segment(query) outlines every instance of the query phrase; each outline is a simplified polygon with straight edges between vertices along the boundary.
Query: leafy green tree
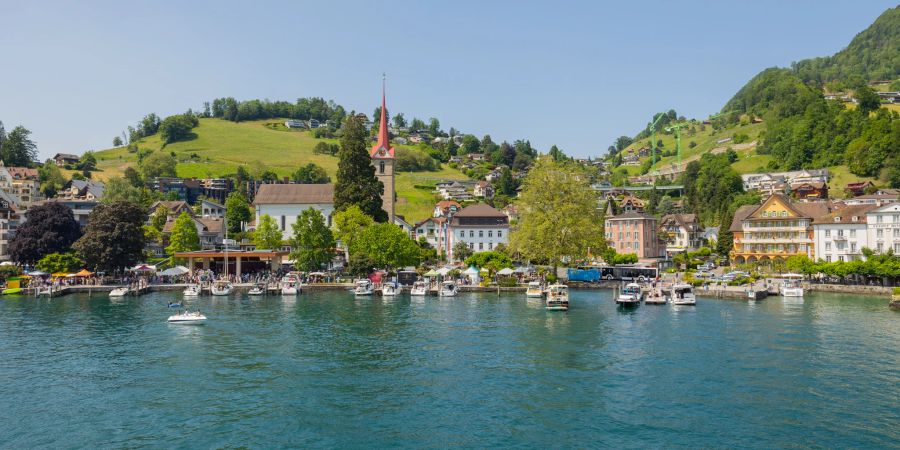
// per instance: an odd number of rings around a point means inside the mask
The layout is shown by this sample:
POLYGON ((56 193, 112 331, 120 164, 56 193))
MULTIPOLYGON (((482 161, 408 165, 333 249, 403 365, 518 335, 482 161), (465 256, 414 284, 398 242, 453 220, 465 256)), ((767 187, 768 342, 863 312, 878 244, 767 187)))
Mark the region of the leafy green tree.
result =
POLYGON ((555 145, 550 148, 548 155, 556 162, 560 162, 564 161, 569 158, 555 145))
POLYGON ((351 205, 345 210, 336 213, 333 218, 334 235, 336 239, 340 241, 342 245, 349 250, 363 230, 371 226, 375 223, 373 219, 362 211, 357 205, 351 205))
POLYGON ((407 122, 405 118, 404 117, 403 113, 399 113, 395 115, 394 115, 392 119, 395 128, 404 128, 407 126, 407 122))
POLYGON ((134 265, 142 259, 145 240, 143 225, 146 220, 146 208, 138 203, 120 202, 110 204, 102 203, 91 212, 84 234, 72 247, 81 254, 87 266, 95 271, 102 271, 108 273, 120 273, 124 268, 134 265))
POLYGON ((487 269, 490 275, 493 276, 498 271, 504 268, 512 268, 512 262, 509 256, 502 252, 496 251, 487 251, 475 253, 464 260, 464 263, 469 266, 474 266, 481 269, 487 269))
POLYGON ((347 270, 351 275, 363 277, 371 273, 378 264, 367 254, 354 254, 349 257, 347 270))
POLYGON ((193 127, 197 126, 198 122, 196 118, 191 115, 176 115, 170 116, 163 120, 159 127, 159 133, 164 145, 175 142, 189 139, 194 136, 191 131, 193 127))
POLYGON ((280 249, 283 241, 283 234, 276 222, 271 216, 265 214, 260 216, 259 223, 257 223, 252 242, 257 249, 280 249))
POLYGON ((89 171, 96 170, 97 161, 93 151, 86 151, 81 157, 76 167, 77 169, 85 171, 89 171))
POLYGON ((144 179, 148 180, 159 177, 176 177, 176 168, 177 162, 171 154, 159 151, 152 154, 144 159, 141 165, 142 174, 144 179))
POLYGON ((123 141, 121 137, 117 136, 115 136, 112 141, 113 148, 114 147, 119 147, 123 146, 123 141))
POLYGON ((375 261, 380 268, 391 269, 414 265, 418 265, 421 259, 421 254, 418 245, 410 238, 408 234, 395 225, 388 223, 378 223, 364 229, 353 243, 350 249, 351 255, 361 253, 367 255, 375 261))
POLYGON ((473 135, 467 135, 462 136, 462 141, 459 150, 459 154, 465 154, 478 153, 481 148, 481 142, 473 135))
POLYGON ((456 260, 463 261, 471 256, 472 256, 473 252, 469 245, 464 242, 459 242, 452 247, 452 253, 456 260))
POLYGON ((329 183, 331 181, 324 168, 314 163, 308 163, 308 164, 300 168, 292 174, 292 180, 297 183, 306 184, 320 184, 329 183))
POLYGON ((40 191, 45 197, 50 198, 55 196, 66 185, 66 180, 58 167, 53 161, 48 159, 38 170, 39 174, 40 191))
POLYGON ((524 188, 520 195, 520 204, 528 206, 521 209, 518 225, 510 234, 510 248, 530 260, 544 262, 557 266, 564 257, 575 259, 585 258, 592 248, 597 249, 604 247, 602 215, 598 208, 598 198, 581 169, 571 164, 560 164, 547 157, 540 157, 524 179, 524 188))
POLYGON ((364 125, 359 117, 351 115, 346 118, 342 129, 341 146, 334 197, 334 206, 337 211, 342 211, 354 204, 359 206, 362 211, 379 222, 384 222, 388 220, 387 214, 382 208, 383 183, 375 177, 375 168, 368 153, 367 136, 364 125))
POLYGON ((228 231, 231 233, 239 233, 242 229, 242 224, 251 220, 254 215, 245 196, 240 191, 234 191, 227 196, 225 203, 226 213, 225 213, 228 231))
POLYGON ((166 249, 167 253, 172 256, 179 252, 195 251, 200 249, 200 241, 198 232, 193 218, 186 212, 182 212, 173 224, 169 240, 169 244, 166 249))
POLYGON ((104 194, 100 201, 104 203, 128 202, 142 204, 145 202, 145 197, 141 189, 133 186, 123 178, 117 177, 112 177, 105 182, 104 194))
POLYGON ((616 254, 613 260, 613 264, 615 265, 630 264, 634 264, 638 262, 638 256, 634 253, 629 253, 625 254, 616 254))
POLYGON ((38 261, 35 265, 36 269, 49 273, 53 273, 64 272, 69 273, 78 271, 79 269, 83 267, 83 261, 75 253, 69 252, 64 253, 52 253, 45 256, 38 261))
POLYGON ((290 256, 295 262, 295 266, 301 270, 313 271, 321 269, 333 258, 334 240, 331 231, 326 225, 325 219, 320 211, 312 207, 301 212, 293 226, 293 236, 291 240, 292 250, 290 256))
POLYGON ((63 253, 68 252, 71 246, 81 235, 81 231, 71 209, 61 203, 49 202, 43 205, 34 206, 25 213, 26 221, 19 226, 14 237, 10 241, 8 250, 12 260, 22 264, 31 264, 52 253, 63 253))
POLYGON ((162 205, 159 205, 151 216, 150 221, 151 226, 158 231, 162 231, 168 219, 169 209, 162 205))
POLYGON ((879 109, 881 105, 881 99, 877 93, 869 87, 864 85, 855 90, 855 97, 857 101, 860 112, 864 114, 868 114, 879 109))
POLYGON ((437 136, 441 133, 440 128, 440 121, 436 118, 433 117, 429 119, 428 126, 428 131, 431 136, 437 136))

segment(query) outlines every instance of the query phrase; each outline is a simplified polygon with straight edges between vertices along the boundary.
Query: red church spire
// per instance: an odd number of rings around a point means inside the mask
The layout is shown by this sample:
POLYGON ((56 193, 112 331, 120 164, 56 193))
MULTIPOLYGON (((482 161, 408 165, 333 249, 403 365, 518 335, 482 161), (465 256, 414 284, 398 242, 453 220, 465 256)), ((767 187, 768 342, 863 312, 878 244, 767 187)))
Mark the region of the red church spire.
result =
POLYGON ((372 148, 370 155, 377 158, 383 158, 394 157, 394 149, 390 146, 389 133, 389 129, 386 112, 385 80, 383 74, 382 98, 382 102, 379 129, 379 134, 377 142, 372 148), (383 148, 385 152, 380 152, 383 148))

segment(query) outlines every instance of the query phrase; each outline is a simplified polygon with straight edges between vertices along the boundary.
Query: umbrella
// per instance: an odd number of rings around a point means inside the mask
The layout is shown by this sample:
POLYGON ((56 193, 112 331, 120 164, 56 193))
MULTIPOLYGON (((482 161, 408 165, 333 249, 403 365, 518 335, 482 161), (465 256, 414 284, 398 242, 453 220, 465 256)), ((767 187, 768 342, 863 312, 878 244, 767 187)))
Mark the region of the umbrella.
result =
POLYGON ((144 264, 140 264, 131 269, 131 271, 156 271, 156 267, 151 265, 144 264))
POLYGON ((466 274, 476 275, 480 272, 474 266, 470 266, 466 271, 463 272, 466 274))
POLYGON ((65 275, 66 278, 73 278, 77 276, 76 274, 72 273, 65 275))
POLYGON ((424 274, 425 277, 435 277, 441 274, 433 269, 424 274))
POLYGON ((160 272, 160 275, 167 276, 178 276, 183 275, 190 272, 190 270, 183 266, 177 266, 170 268, 160 272))
POLYGON ((62 278, 60 277, 65 277, 70 274, 66 272, 57 272, 50 275, 53 277, 62 278))
POLYGON ((1 263, 0 262, 0 266, 10 266, 14 265, 14 263, 10 261, 5 261, 1 263))
POLYGON ((82 270, 76 273, 75 276, 82 277, 88 277, 93 275, 93 273, 85 269, 82 269, 82 270))
POLYGON ((48 273, 40 271, 33 271, 26 273, 30 276, 35 277, 41 277, 49 275, 48 273))
POLYGON ((438 273, 442 276, 446 276, 451 270, 450 268, 444 267, 440 269, 439 268, 438 273))
POLYGON ((514 270, 509 268, 504 268, 497 272, 500 275, 509 275, 514 273, 514 270))

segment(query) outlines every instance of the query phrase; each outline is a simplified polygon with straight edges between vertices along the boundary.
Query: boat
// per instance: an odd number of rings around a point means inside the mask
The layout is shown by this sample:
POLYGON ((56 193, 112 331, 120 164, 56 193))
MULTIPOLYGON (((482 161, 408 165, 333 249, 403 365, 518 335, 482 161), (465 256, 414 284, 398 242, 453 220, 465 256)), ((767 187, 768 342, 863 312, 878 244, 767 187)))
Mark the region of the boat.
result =
POLYGON ((195 285, 190 285, 183 291, 183 295, 186 297, 196 297, 200 295, 201 293, 201 289, 200 285, 194 284, 195 285))
POLYGON ((7 288, 9 289, 4 289, 2 292, 3 295, 9 295, 18 294, 22 292, 24 290, 21 288, 7 288))
POLYGON ((627 283, 616 298, 616 303, 623 306, 637 306, 641 303, 643 296, 641 285, 634 283, 627 283))
POLYGON ((356 286, 353 291, 356 296, 368 296, 372 295, 374 290, 374 286, 370 279, 361 279, 356 282, 356 286))
POLYGON ((383 296, 395 296, 400 294, 401 290, 397 284, 393 282, 385 282, 382 286, 381 292, 383 296))
POLYGON ((649 295, 644 298, 644 304, 666 304, 667 300, 661 288, 655 288, 651 290, 649 295))
POLYGON ((181 311, 173 315, 168 317, 167 322, 175 324, 201 324, 205 322, 208 318, 199 311, 193 312, 185 311, 181 311))
POLYGON ((300 282, 298 277, 294 274, 286 274, 281 280, 281 295, 297 295, 300 291, 300 282))
POLYGON ((118 287, 109 292, 109 296, 112 297, 122 297, 126 296, 129 292, 130 291, 128 287, 118 287))
POLYGON ((213 283, 211 287, 211 291, 212 295, 217 296, 226 296, 231 294, 234 288, 232 284, 225 280, 218 280, 213 283))
POLYGON ((528 286, 526 292, 526 297, 533 298, 539 298, 543 297, 543 289, 541 283, 538 281, 533 281, 528 283, 528 286))
POLYGON ((259 284, 256 284, 249 290, 248 295, 254 296, 265 295, 266 291, 263 285, 259 284))
POLYGON ((779 289, 781 296, 786 297, 804 297, 804 291, 800 284, 803 276, 799 274, 789 273, 782 276, 783 279, 779 289))
POLYGON ((547 297, 545 306, 546 310, 557 311, 567 311, 569 307, 569 299, 567 286, 562 284, 553 284, 547 287, 547 297))
POLYGON ((426 282, 422 281, 415 281, 412 286, 410 293, 411 296, 426 296, 428 291, 428 286, 426 282))
POLYGON ((452 281, 444 281, 441 285, 439 293, 439 296, 446 297, 453 297, 457 295, 458 289, 457 285, 452 281))
POLYGON ((693 286, 685 283, 673 285, 671 289, 671 302, 675 305, 689 305, 691 306, 696 305, 696 298, 693 292, 693 286))
POLYGON ((179 301, 180 302, 169 302, 168 305, 169 308, 179 308, 183 307, 183 302, 179 301))

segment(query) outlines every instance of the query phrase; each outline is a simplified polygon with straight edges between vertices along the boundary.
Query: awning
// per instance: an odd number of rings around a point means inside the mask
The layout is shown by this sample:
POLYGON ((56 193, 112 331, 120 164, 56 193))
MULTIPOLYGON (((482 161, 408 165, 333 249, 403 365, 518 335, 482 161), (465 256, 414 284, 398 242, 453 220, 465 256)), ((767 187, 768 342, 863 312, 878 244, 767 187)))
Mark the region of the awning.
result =
POLYGON ((440 275, 441 274, 433 269, 424 274, 423 276, 428 277, 435 277, 440 275))
POLYGON ((183 266, 176 266, 165 270, 159 273, 160 275, 165 276, 178 276, 186 274, 190 272, 190 270, 183 266))
POLYGON ((54 273, 50 276, 58 278, 65 277, 70 274, 67 272, 58 272, 54 273))
POLYGON ((82 269, 82 270, 76 273, 75 276, 80 277, 88 277, 93 275, 94 274, 86 269, 82 269))
POLYGON ((144 264, 140 264, 130 269, 132 271, 138 272, 139 271, 149 271, 154 272, 156 271, 156 267, 152 265, 144 264))
POLYGON ((466 270, 463 272, 466 274, 477 275, 479 272, 480 271, 473 266, 471 266, 466 270))
POLYGON ((446 276, 452 269, 445 267, 442 268, 438 270, 438 274, 442 275, 440 276, 446 276))
POLYGON ((499 275, 509 275, 514 273, 514 270, 509 268, 505 268, 500 270, 497 272, 499 275))

